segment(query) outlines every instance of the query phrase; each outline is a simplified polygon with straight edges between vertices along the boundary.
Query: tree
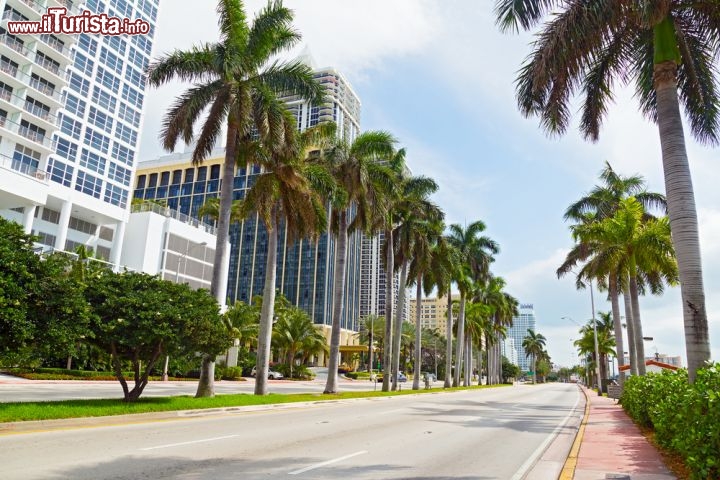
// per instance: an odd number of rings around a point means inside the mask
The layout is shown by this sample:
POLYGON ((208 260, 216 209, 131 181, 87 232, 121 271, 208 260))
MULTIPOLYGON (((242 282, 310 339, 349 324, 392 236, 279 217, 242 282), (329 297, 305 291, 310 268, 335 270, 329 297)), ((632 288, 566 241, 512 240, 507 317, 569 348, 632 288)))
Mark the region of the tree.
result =
POLYGON ((268 237, 264 287, 258 339, 255 395, 266 395, 275 300, 278 240, 280 227, 284 227, 287 241, 292 242, 302 238, 315 239, 325 230, 327 222, 323 198, 333 189, 332 180, 323 166, 309 161, 305 151, 317 142, 323 142, 335 135, 334 125, 318 127, 300 133, 296 132, 296 120, 280 101, 268 101, 263 110, 269 112, 274 121, 270 130, 274 139, 272 144, 253 146, 255 152, 253 156, 263 172, 247 193, 241 204, 240 214, 243 218, 254 212, 267 228, 268 237))
POLYGON ((720 20, 715 2, 688 0, 645 2, 596 2, 592 9, 582 0, 496 0, 497 20, 503 30, 533 28, 547 16, 552 15, 535 42, 533 51, 521 69, 517 82, 518 104, 523 115, 539 115, 543 128, 553 134, 562 134, 568 128, 570 103, 576 88, 581 87, 584 98, 580 128, 586 138, 596 141, 612 95, 613 81, 617 79, 624 83, 634 80, 642 112, 658 124, 670 224, 679 267, 689 378, 693 382, 697 371, 710 359, 710 347, 703 281, 696 209, 680 109, 681 102, 693 136, 702 143, 717 144, 720 134, 720 100, 717 87, 717 70, 714 63, 720 53, 720 20))
POLYGON ((388 132, 370 131, 359 135, 351 142, 338 138, 327 148, 321 151, 319 159, 326 167, 335 181, 338 189, 330 196, 332 211, 332 222, 336 253, 334 269, 332 327, 328 367, 329 373, 324 393, 337 393, 338 389, 337 377, 341 323, 343 313, 347 255, 347 242, 349 232, 357 229, 368 230, 372 218, 377 218, 376 210, 382 210, 384 206, 380 201, 383 189, 388 188, 392 177, 390 169, 382 163, 393 157, 395 140, 388 132))
MULTIPOLYGON (((442 234, 442 220, 444 215, 440 209, 429 200, 429 196, 437 191, 438 185, 430 178, 420 176, 402 178, 399 185, 400 195, 393 208, 397 223, 392 236, 395 246, 394 251, 395 255, 394 264, 401 267, 398 298, 398 320, 394 326, 393 351, 393 390, 397 389, 398 384, 400 335, 403 322, 400 314, 405 299, 406 287, 413 283, 417 283, 417 296, 422 297, 422 276, 427 267, 428 256, 434 239, 442 234), (409 278, 415 277, 415 282, 408 281, 408 270, 413 274, 409 278)), ((416 342, 420 342, 421 334, 419 316, 417 322, 416 342)), ((413 382, 419 390, 420 370, 413 382)), ((419 353, 419 343, 415 346, 419 353)))
POLYGON ((159 358, 167 354, 178 356, 193 355, 198 352, 213 357, 228 348, 232 342, 231 336, 220 320, 218 304, 206 290, 193 290, 187 285, 168 282, 147 274, 126 272, 121 274, 108 272, 95 281, 92 289, 85 291, 97 319, 91 327, 93 335, 89 341, 111 355, 114 372, 122 387, 125 402, 133 402, 139 398, 147 384, 150 373, 155 367, 159 358), (132 363, 134 387, 130 390, 122 369, 124 361, 132 363))
POLYGON ((520 368, 516 365, 512 364, 505 356, 502 356, 502 377, 503 383, 508 383, 512 379, 518 378, 520 374, 520 368))
POLYGON ((633 196, 621 201, 619 208, 613 217, 585 225, 577 226, 574 233, 581 241, 594 243, 607 260, 609 266, 628 280, 629 290, 632 303, 632 318, 627 319, 632 328, 632 339, 636 354, 637 370, 640 375, 645 374, 643 335, 640 315, 638 278, 645 272, 651 275, 659 275, 667 279, 672 285, 676 280, 677 270, 667 217, 645 219, 643 207, 633 196))
POLYGON ((485 236, 479 235, 487 228, 482 221, 476 221, 464 228, 458 224, 452 224, 449 228, 448 242, 457 250, 460 262, 454 279, 460 291, 460 308, 458 318, 456 364, 456 369, 454 373, 453 386, 459 385, 463 354, 462 353, 465 346, 464 334, 465 302, 474 282, 483 278, 489 273, 489 266, 493 259, 493 255, 499 253, 499 248, 496 242, 485 236))
MULTIPOLYGON (((217 43, 196 46, 187 51, 177 50, 153 62, 147 70, 148 84, 158 87, 174 79, 193 82, 193 86, 178 98, 165 115, 161 136, 164 148, 171 152, 181 138, 188 145, 194 140, 194 124, 203 117, 203 125, 192 156, 192 164, 200 164, 210 155, 224 127, 226 134, 216 246, 210 291, 220 304, 225 302, 221 276, 226 262, 235 169, 237 163, 246 163, 252 159, 245 156, 256 132, 263 141, 269 137, 268 129, 273 120, 263 108, 275 100, 277 92, 296 95, 314 102, 322 100, 324 89, 314 80, 311 68, 298 61, 290 63, 271 61, 277 54, 293 47, 300 39, 300 34, 292 28, 293 13, 278 0, 269 2, 257 15, 253 22, 249 25, 242 0, 219 0, 217 9, 220 39, 217 43)), ((204 358, 201 376, 211 385, 212 358, 204 358)))
POLYGON ((538 333, 531 329, 528 329, 527 334, 522 341, 522 346, 527 356, 531 358, 533 373, 533 383, 537 383, 536 380, 537 375, 536 366, 536 361, 541 355, 545 347, 546 339, 542 334, 538 333))
MULTIPOLYGON (((616 213, 623 199, 634 196, 644 208, 646 219, 653 217, 647 213, 653 209, 658 209, 665 213, 667 207, 664 195, 646 191, 644 179, 638 175, 626 177, 615 172, 608 162, 600 174, 602 185, 596 185, 590 192, 568 207, 564 216, 565 220, 575 221, 579 225, 595 222, 611 217, 616 213)), ((568 254, 565 261, 556 271, 559 278, 570 272, 579 263, 584 262, 591 258, 589 268, 583 268, 583 276, 587 279, 595 278, 600 288, 607 282, 607 290, 611 301, 616 343, 619 351, 624 351, 624 346, 619 305, 619 294, 626 286, 623 278, 614 266, 608 264, 608 260, 599 253, 598 246, 587 242, 579 242, 568 254)), ((633 360, 635 356, 634 332, 631 321, 628 331, 631 365, 636 375, 637 362, 633 360)), ((628 303, 625 308, 631 313, 625 316, 632 319, 632 306, 628 303)), ((624 373, 620 373, 620 385, 624 384, 624 373)), ((624 358, 618 358, 619 367, 624 364, 624 358)))
POLYGON ((293 369, 296 358, 305 353, 305 349, 312 348, 316 350, 318 343, 325 349, 325 338, 321 332, 316 328, 308 314, 300 308, 294 307, 289 307, 279 315, 273 329, 273 347, 280 351, 280 358, 285 357, 285 362, 288 366, 291 379, 293 376, 293 369))
POLYGON ((250 305, 240 301, 236 301, 222 316, 222 320, 228 330, 237 341, 239 349, 245 358, 249 350, 250 346, 257 343, 259 331, 259 325, 260 309, 255 305, 250 305))

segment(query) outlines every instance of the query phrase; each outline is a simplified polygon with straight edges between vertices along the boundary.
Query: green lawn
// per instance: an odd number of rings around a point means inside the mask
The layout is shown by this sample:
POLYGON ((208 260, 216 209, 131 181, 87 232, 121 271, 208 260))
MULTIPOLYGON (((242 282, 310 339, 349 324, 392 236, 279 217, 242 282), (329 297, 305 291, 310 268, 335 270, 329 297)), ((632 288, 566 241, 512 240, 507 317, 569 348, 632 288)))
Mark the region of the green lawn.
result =
POLYGON ((494 388, 505 385, 495 385, 491 386, 477 386, 413 391, 408 389, 396 392, 371 391, 367 392, 344 392, 334 395, 312 394, 271 394, 264 396, 244 394, 219 395, 212 398, 197 398, 186 396, 143 398, 134 403, 128 403, 115 399, 78 400, 39 402, 0 403, 0 422, 6 422, 106 416, 155 412, 233 407, 313 401, 327 401, 355 398, 377 397, 472 389, 494 388))

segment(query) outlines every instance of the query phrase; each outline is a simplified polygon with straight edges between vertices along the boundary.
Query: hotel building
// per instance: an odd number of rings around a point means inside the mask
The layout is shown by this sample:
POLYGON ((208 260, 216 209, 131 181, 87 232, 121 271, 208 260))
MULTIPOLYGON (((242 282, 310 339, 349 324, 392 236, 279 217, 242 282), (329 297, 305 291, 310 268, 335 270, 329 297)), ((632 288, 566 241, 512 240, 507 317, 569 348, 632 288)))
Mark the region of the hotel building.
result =
POLYGON ((3 11, 0 42, 0 214, 19 223, 39 237, 39 243, 48 249, 72 251, 79 245, 91 247, 99 256, 117 266, 120 262, 125 228, 130 216, 130 193, 141 129, 145 87, 143 72, 150 61, 159 0, 90 0, 74 3, 67 0, 0 0, 3 11), (39 21, 47 8, 65 6, 72 15, 84 9, 117 17, 141 18, 152 26, 146 35, 11 35, 7 30, 7 22, 21 20, 39 21))
MULTIPOLYGON (((296 242, 289 242, 281 224, 278 244, 277 289, 295 305, 309 312, 315 324, 330 325, 333 305, 332 287, 334 279, 335 243, 330 235, 324 234, 316 241, 301 240, 296 242)), ((141 162, 138 169, 134 198, 166 202, 168 207, 196 219, 198 210, 208 199, 219 197, 221 168, 224 157, 224 148, 216 148, 208 159, 197 167, 190 163, 191 149, 183 153, 176 153, 141 162)), ((262 295, 264 283, 267 252, 267 230, 256 215, 232 225, 230 229, 230 255, 227 297, 232 304, 237 300, 250 302, 255 295, 262 295)), ((312 105, 295 97, 285 97, 286 101, 297 118, 299 130, 306 129, 324 121, 335 121, 339 127, 339 135, 351 141, 359 131, 360 101, 342 75, 333 69, 316 69, 315 77, 326 87, 328 102, 322 105, 312 105)), ((361 232, 354 232, 348 238, 347 273, 345 285, 345 302, 341 324, 343 329, 356 332, 359 312, 361 232)), ((234 200, 243 198, 262 172, 258 165, 245 165, 236 167, 234 182, 234 200)))
POLYGON ((513 318, 513 325, 507 330, 507 338, 512 340, 512 345, 507 342, 503 343, 503 353, 511 362, 512 352, 507 352, 508 347, 514 349, 517 361, 514 363, 521 368, 521 372, 527 372, 531 370, 531 360, 526 354, 522 346, 523 340, 527 335, 529 330, 536 331, 536 319, 533 304, 520 304, 519 309, 519 315, 513 318))

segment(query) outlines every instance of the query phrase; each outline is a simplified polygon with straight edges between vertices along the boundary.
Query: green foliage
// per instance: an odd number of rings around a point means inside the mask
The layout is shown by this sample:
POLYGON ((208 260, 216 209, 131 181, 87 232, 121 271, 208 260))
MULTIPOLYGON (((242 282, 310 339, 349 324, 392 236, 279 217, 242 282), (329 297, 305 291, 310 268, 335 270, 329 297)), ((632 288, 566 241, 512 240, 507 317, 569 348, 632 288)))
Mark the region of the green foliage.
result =
POLYGON ((227 367, 219 365, 216 365, 215 370, 215 379, 217 380, 221 379, 228 380, 239 380, 243 378, 242 371, 243 371, 242 367, 227 367))
POLYGON ((665 372, 659 375, 651 374, 641 377, 633 376, 626 380, 622 398, 623 407, 636 422, 655 428, 655 440, 661 445, 675 451, 683 457, 690 470, 693 479, 709 479, 720 478, 720 432, 717 427, 720 423, 720 364, 716 363, 698 371, 696 381, 689 385, 687 371, 683 369, 673 373, 665 372))
POLYGON ((87 296, 97 316, 97 320, 92 326, 94 337, 90 342, 112 355, 114 370, 122 386, 127 401, 137 400, 146 385, 149 374, 163 355, 188 356, 198 353, 215 356, 231 345, 232 340, 228 331, 220 320, 217 302, 204 290, 193 290, 186 285, 175 284, 146 274, 128 272, 121 274, 109 272, 96 280, 92 289, 87 291, 87 296), (133 364, 135 387, 130 392, 120 366, 124 360, 133 364))
POLYGON ((520 373, 520 368, 512 363, 504 356, 502 358, 502 374, 503 382, 508 383, 511 379, 519 377, 520 373))
POLYGON ((303 380, 312 380, 315 376, 313 372, 308 369, 305 365, 293 366, 291 370, 287 364, 276 364, 272 366, 272 370, 276 371, 283 374, 284 378, 288 379, 303 380))

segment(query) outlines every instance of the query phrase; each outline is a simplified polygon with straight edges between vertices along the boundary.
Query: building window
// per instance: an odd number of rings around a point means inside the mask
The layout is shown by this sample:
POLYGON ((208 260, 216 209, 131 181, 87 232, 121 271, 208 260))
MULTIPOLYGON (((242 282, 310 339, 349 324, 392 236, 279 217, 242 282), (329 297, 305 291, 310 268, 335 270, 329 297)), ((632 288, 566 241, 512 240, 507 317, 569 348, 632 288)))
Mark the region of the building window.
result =
POLYGON ((117 74, 121 74, 122 72, 123 64, 119 57, 113 53, 109 51, 106 47, 101 47, 100 59, 104 65, 111 69, 117 74))
POLYGON ((116 141, 114 141, 112 154, 115 159, 119 160, 129 166, 133 166, 134 160, 134 151, 120 144, 116 141))
POLYGON ((131 171, 111 161, 110 164, 108 175, 109 178, 122 184, 126 186, 130 186, 131 171))
POLYGON ((86 56, 78 51, 75 51, 74 67, 86 76, 91 76, 93 71, 94 66, 94 62, 86 56))
POLYGON ((144 189, 145 187, 146 179, 146 175, 139 175, 137 178, 137 184, 136 188, 139 189, 144 189))
POLYGON ((112 131, 113 120, 106 114, 101 112, 94 107, 90 107, 90 112, 88 118, 89 123, 98 127, 108 132, 112 131))
POLYGON ((75 161, 77 156, 77 152, 78 146, 74 143, 67 140, 59 136, 56 140, 56 153, 66 159, 71 161, 75 161))
POLYGON ((37 169, 41 157, 40 153, 26 147, 20 144, 16 144, 14 153, 13 154, 12 168, 17 170, 26 171, 29 169, 37 169))
POLYGON ((59 114, 58 118, 61 131, 67 135, 79 141, 82 127, 82 122, 73 120, 71 117, 61 114, 59 114))
POLYGON ((166 171, 161 173, 160 181, 160 185, 163 186, 167 186, 169 183, 170 176, 170 172, 168 171, 166 171))
POLYGON ((87 97, 89 92, 89 87, 90 83, 89 80, 83 78, 75 73, 71 73, 69 81, 69 87, 77 93, 83 97, 87 97))
POLYGON ((73 95, 68 93, 65 97, 64 105, 66 110, 74 114, 79 117, 83 117, 85 113, 86 102, 73 95))
MULTIPOLYGON (((97 49, 97 41, 93 39, 87 34, 81 34, 78 39, 77 45, 88 53, 91 57, 95 56, 97 49)), ((86 6, 91 9, 89 1, 86 6)))
POLYGON ((98 178, 86 173, 80 170, 77 175, 75 189, 81 192, 99 199, 101 194, 102 186, 102 180, 98 178))
POLYGON ((104 153, 108 153, 109 145, 109 138, 92 129, 88 127, 85 134, 85 143, 103 152, 104 153))
POLYGON ((98 67, 98 72, 96 78, 98 82, 107 88, 112 92, 117 92, 120 87, 120 79, 118 78, 107 70, 101 67, 98 67))
POLYGON ((81 150, 81 155, 79 164, 82 166, 101 174, 103 174, 105 170, 106 163, 106 159, 84 148, 81 150))
POLYGON ((97 229, 97 225, 91 223, 81 219, 76 218, 71 216, 68 223, 68 228, 76 231, 90 235, 94 235, 97 229))
POLYGON ((93 88, 93 94, 92 99, 95 103, 104 108, 112 113, 114 112, 116 104, 116 100, 114 96, 108 93, 97 86, 93 88))
POLYGON ((51 180, 67 187, 71 186, 72 177, 74 169, 73 167, 57 160, 51 158, 48 163, 47 171, 51 180))
POLYGON ((158 174, 156 173, 151 173, 149 176, 148 188, 153 188, 157 186, 158 174))
POLYGON ((106 186, 104 201, 111 204, 116 205, 122 208, 126 208, 127 202, 128 192, 120 187, 108 183, 106 186))
POLYGON ((41 219, 46 221, 54 224, 59 224, 60 212, 51 209, 46 207, 43 208, 41 219))

